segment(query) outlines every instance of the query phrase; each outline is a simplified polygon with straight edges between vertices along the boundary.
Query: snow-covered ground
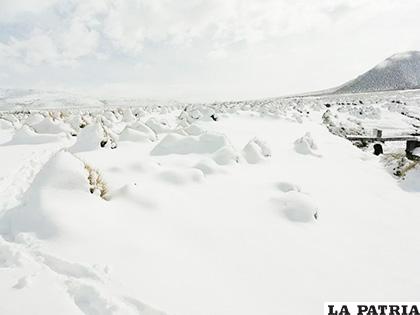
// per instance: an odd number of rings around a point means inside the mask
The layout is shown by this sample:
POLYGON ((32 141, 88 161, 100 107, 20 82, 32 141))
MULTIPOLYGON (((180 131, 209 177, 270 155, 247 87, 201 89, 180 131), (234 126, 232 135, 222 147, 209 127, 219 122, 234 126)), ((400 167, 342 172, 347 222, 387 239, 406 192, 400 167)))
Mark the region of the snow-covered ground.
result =
POLYGON ((371 146, 359 148, 343 137, 347 134, 371 135, 373 128, 383 129, 384 136, 418 134, 420 127, 420 92, 404 92, 277 99, 257 101, 139 107, 81 109, 31 110, 30 106, 23 111, 2 111, 0 122, 0 314, 172 314, 176 315, 321 314, 324 301, 416 300, 420 289, 420 165, 404 158, 405 143, 384 144, 384 155, 376 157, 371 146), (405 173, 393 175, 397 167, 405 173))
POLYGON ((102 98, 80 93, 66 91, 27 89, 8 89, 0 88, 0 112, 7 111, 11 108, 22 111, 29 110, 41 110, 45 111, 50 110, 54 111, 59 108, 78 110, 94 110, 119 107, 142 106, 142 107, 163 105, 168 106, 179 104, 178 102, 169 100, 164 102, 151 99, 121 98, 119 97, 109 98, 102 98))

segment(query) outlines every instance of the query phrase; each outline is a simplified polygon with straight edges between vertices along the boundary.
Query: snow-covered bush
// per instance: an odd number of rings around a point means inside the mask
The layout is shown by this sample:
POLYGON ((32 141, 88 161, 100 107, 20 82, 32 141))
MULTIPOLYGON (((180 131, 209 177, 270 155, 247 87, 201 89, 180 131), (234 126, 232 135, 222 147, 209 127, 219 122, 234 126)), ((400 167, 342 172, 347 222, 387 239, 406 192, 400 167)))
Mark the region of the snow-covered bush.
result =
POLYGON ((260 162, 267 158, 271 157, 271 151, 267 144, 264 141, 257 138, 253 138, 244 148, 242 152, 244 156, 248 163, 255 164, 260 162))
POLYGON ((102 176, 97 169, 92 168, 89 164, 85 163, 85 169, 88 173, 88 179, 90 188, 89 188, 91 193, 94 194, 99 195, 102 199, 107 200, 108 200, 108 196, 109 192, 107 185, 104 180, 102 176))
POLYGON ((420 166, 420 161, 412 161, 407 158, 405 152, 396 152, 384 154, 382 158, 386 167, 393 175, 402 179, 406 179, 405 178, 409 172, 420 166))

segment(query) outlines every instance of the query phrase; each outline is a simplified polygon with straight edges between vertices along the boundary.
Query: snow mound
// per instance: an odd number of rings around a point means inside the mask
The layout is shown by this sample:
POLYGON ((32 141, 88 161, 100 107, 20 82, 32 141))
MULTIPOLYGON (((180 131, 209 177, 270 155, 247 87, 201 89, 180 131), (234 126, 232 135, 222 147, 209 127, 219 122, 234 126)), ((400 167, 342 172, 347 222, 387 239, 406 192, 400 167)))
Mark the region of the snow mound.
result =
POLYGON ((66 124, 62 122, 54 122, 49 118, 44 118, 43 120, 35 124, 30 125, 37 133, 44 134, 52 134, 67 133, 71 132, 71 128, 66 124))
POLYGON ((75 144, 68 150, 74 153, 94 150, 100 147, 101 142, 105 140, 103 129, 97 124, 93 124, 86 127, 81 130, 78 135, 75 144))
POLYGON ((10 121, 3 119, 0 118, 0 129, 13 129, 13 125, 10 121))
POLYGON ((416 148, 412 151, 412 154, 420 158, 420 147, 416 148))
POLYGON ((39 113, 31 113, 27 118, 25 122, 26 124, 31 125, 29 126, 35 125, 43 121, 45 118, 46 117, 39 113))
POLYGON ((4 235, 8 235, 13 237, 22 232, 27 232, 34 233, 40 238, 49 238, 60 233, 53 219, 57 217, 57 213, 53 214, 49 211, 60 211, 60 201, 58 199, 54 209, 44 207, 44 199, 54 192, 59 196, 60 191, 67 192, 71 191, 80 197, 80 193, 89 196, 89 185, 84 168, 84 164, 70 153, 61 151, 48 161, 36 176, 29 189, 24 197, 24 201, 21 205, 6 212, 4 216, 0 219, 0 234, 4 235))
POLYGON ((222 173, 225 171, 223 170, 222 170, 221 166, 217 164, 215 160, 208 158, 206 158, 197 163, 194 167, 195 168, 201 170, 205 175, 209 175, 213 174, 222 173))
POLYGON ((129 202, 134 204, 142 209, 155 209, 157 205, 155 201, 151 200, 146 196, 144 196, 144 193, 136 183, 131 184, 127 184, 114 191, 110 195, 110 200, 114 202, 117 201, 129 202))
POLYGON ((67 122, 73 130, 78 131, 82 128, 79 127, 86 125, 85 124, 83 121, 81 116, 79 115, 72 115, 66 120, 67 122))
POLYGON ((295 191, 297 192, 301 192, 301 188, 297 185, 293 183, 289 182, 280 182, 276 184, 276 187, 281 191, 286 193, 287 192, 295 191))
MULTIPOLYGON (((411 192, 420 192, 420 167, 415 167, 406 175, 404 180, 400 182, 400 186, 406 191, 411 192)), ((420 158, 420 153, 419 151, 417 156, 419 156, 420 158)))
POLYGON ((129 123, 137 120, 136 119, 136 118, 132 112, 131 109, 124 109, 122 112, 122 121, 125 122, 129 123))
POLYGON ((209 121, 216 121, 218 118, 216 113, 213 108, 209 107, 210 106, 196 105, 190 105, 186 107, 185 107, 182 113, 179 115, 179 119, 188 123, 193 123, 193 122, 198 120, 209 121))
POLYGON ((223 147, 227 145, 227 140, 224 135, 206 133, 199 136, 184 136, 177 134, 169 134, 159 142, 151 152, 152 155, 186 154, 192 154, 190 153, 200 154, 213 153, 223 147))
POLYGON ((198 169, 194 168, 190 168, 192 169, 188 169, 182 170, 172 169, 161 171, 158 175, 159 179, 165 182, 176 185, 185 185, 191 183, 195 183, 199 182, 203 179, 204 175, 202 171, 198 169))
POLYGON ((173 131, 173 129, 166 120, 162 119, 158 119, 153 117, 148 120, 147 120, 145 124, 157 134, 162 133, 168 133, 173 131))
POLYGON ((215 162, 220 165, 226 165, 238 163, 241 161, 241 157, 234 147, 230 145, 226 145, 213 154, 212 157, 215 162))
POLYGON ((1 113, 1 118, 10 122, 13 126, 17 127, 21 127, 22 123, 20 118, 12 113, 1 113))
POLYGON ((78 281, 72 280, 67 283, 69 295, 74 299, 74 303, 79 307, 83 314, 90 315, 116 315, 120 314, 135 315, 141 314, 148 315, 166 315, 162 312, 158 311, 135 299, 126 297, 118 298, 109 293, 101 287, 96 286, 78 281))
MULTIPOLYGON (((113 314, 136 315, 142 314, 147 315, 163 315, 165 314, 134 298, 127 296, 117 290, 109 288, 108 270, 106 265, 102 271, 96 266, 81 264, 63 259, 33 248, 33 246, 23 246, 19 244, 6 241, 0 236, 0 268, 4 270, 1 286, 5 298, 11 301, 21 301, 27 299, 24 304, 29 311, 22 313, 41 314, 85 314, 89 315, 98 314, 109 315, 113 314), (6 288, 11 290, 4 290, 6 288)), ((22 314, 21 302, 2 303, 2 314, 22 314)))
POLYGON ((126 127, 119 136, 119 141, 139 142, 145 142, 149 140, 149 135, 146 134, 140 131, 133 129, 129 127, 126 127))
POLYGON ((207 106, 202 106, 201 105, 200 110, 202 116, 201 120, 208 121, 215 121, 219 118, 218 117, 215 111, 211 108, 207 106))
POLYGON ((101 118, 111 124, 116 123, 120 121, 119 116, 117 111, 113 111, 114 110, 110 111, 105 111, 102 116, 104 116, 101 118))
POLYGON ((1 235, 0 236, 0 268, 7 268, 16 266, 20 266, 22 263, 22 257, 19 251, 18 251, 9 243, 5 241, 1 235))
POLYGON ((129 127, 145 134, 146 134, 151 141, 156 141, 157 137, 155 132, 149 127, 147 125, 140 121, 137 121, 129 125, 129 127))
POLYGON ((307 132, 304 136, 298 139, 294 142, 295 151, 298 153, 306 155, 313 155, 318 157, 322 156, 317 152, 318 148, 314 140, 309 132, 307 132))
POLYGON ((204 133, 205 131, 200 127, 194 124, 193 124, 186 127, 183 129, 188 135, 197 136, 198 136, 204 133))
POLYGON ((23 125, 20 129, 16 130, 12 138, 9 142, 3 145, 11 145, 34 144, 40 144, 54 142, 61 140, 63 136, 57 135, 47 134, 41 135, 32 130, 29 126, 23 125))
POLYGON ((247 162, 253 164, 259 163, 263 161, 271 156, 271 151, 270 149, 265 142, 257 138, 255 138, 249 142, 244 148, 242 152, 247 162))
POLYGON ((284 194, 284 196, 280 199, 279 204, 279 209, 281 213, 284 217, 290 221, 294 222, 303 223, 308 223, 316 221, 318 217, 318 210, 316 205, 309 196, 299 192, 295 191, 291 191, 284 194))

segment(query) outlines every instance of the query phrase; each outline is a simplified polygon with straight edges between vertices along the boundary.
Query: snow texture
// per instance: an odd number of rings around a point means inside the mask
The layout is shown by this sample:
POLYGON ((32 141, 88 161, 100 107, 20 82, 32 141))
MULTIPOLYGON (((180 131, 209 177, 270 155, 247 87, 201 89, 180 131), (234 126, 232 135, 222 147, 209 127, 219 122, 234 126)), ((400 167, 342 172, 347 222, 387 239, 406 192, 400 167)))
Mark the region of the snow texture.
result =
MULTIPOLYGON (((382 142, 384 155, 373 156, 373 143, 349 142, 347 135, 372 136, 374 129, 382 129, 384 137, 401 136, 419 137, 420 131, 420 91, 410 91, 280 98, 264 100, 199 104, 140 104, 130 100, 98 101, 68 97, 59 93, 18 92, 6 91, 0 100, 0 193, 0 314, 162 315, 167 314, 270 315, 287 314, 292 315, 321 313, 324 302, 330 300, 370 300, 393 301, 397 297, 416 301, 420 287, 420 235, 418 231, 420 195, 420 161, 407 159, 404 142, 382 142), (43 106, 40 99, 50 99, 43 106)), ((417 58, 410 55, 393 58, 376 71, 417 58)))

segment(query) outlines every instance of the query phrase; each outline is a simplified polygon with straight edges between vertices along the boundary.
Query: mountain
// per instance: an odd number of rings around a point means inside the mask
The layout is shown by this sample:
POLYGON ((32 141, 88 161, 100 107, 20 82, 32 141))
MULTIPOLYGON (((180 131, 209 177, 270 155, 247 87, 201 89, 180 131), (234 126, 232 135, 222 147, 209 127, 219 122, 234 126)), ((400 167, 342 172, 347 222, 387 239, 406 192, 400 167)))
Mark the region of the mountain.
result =
POLYGON ((388 58, 370 70, 355 79, 344 84, 334 90, 334 88, 331 92, 339 94, 350 93, 359 93, 380 91, 397 90, 416 89, 420 88, 420 51, 410 51, 407 52, 396 54, 388 58))

